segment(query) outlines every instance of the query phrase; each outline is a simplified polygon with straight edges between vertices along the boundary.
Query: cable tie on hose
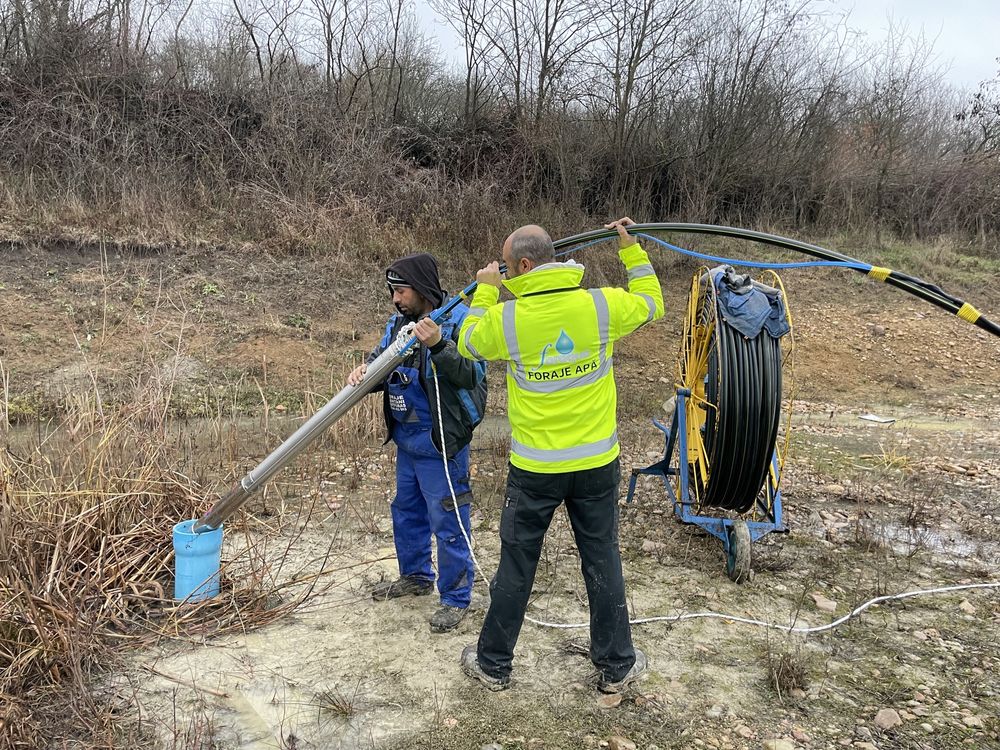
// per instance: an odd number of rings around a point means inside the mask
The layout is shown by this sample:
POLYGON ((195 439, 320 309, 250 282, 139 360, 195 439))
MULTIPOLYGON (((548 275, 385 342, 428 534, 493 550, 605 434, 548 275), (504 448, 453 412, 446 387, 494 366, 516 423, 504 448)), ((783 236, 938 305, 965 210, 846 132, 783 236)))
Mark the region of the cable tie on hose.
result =
POLYGON ((981 316, 981 313, 974 307, 968 303, 963 303, 960 309, 956 313, 957 316, 966 321, 972 324, 975 324, 981 316))
POLYGON ((872 266, 867 275, 871 278, 884 283, 889 277, 893 270, 883 267, 872 266))

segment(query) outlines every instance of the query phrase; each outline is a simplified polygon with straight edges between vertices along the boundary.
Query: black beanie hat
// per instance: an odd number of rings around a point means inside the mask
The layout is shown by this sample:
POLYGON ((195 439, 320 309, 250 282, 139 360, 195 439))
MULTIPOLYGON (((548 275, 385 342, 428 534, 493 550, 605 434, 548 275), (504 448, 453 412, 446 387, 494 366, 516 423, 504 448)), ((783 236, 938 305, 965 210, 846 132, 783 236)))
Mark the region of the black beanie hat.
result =
POLYGON ((441 288, 436 260, 433 256, 427 253, 419 253, 399 259, 390 265, 386 272, 386 279, 390 287, 394 285, 399 286, 404 285, 412 287, 422 296, 431 302, 435 308, 440 307, 444 300, 445 294, 441 288))

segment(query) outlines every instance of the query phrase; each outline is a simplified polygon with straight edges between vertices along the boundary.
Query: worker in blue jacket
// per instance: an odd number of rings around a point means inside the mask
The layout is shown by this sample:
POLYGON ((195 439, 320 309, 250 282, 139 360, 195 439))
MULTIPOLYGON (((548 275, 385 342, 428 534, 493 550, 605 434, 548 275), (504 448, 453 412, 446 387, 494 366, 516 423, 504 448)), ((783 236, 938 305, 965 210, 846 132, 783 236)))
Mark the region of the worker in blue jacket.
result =
POLYGON ((462 358, 455 343, 468 308, 459 303, 438 325, 427 316, 444 305, 448 296, 441 288, 435 257, 425 252, 396 260, 386 271, 386 280, 397 312, 389 320, 380 343, 348 377, 348 384, 357 385, 363 378, 369 364, 389 346, 405 323, 417 323, 413 333, 418 341, 404 361, 374 390, 381 390, 388 436, 397 445, 396 492, 391 509, 400 578, 377 585, 372 596, 377 600, 430 594, 435 582, 431 553, 431 538, 436 539, 438 560, 437 583, 441 604, 430 620, 431 631, 444 632, 455 628, 463 619, 470 603, 474 572, 471 554, 454 511, 456 498, 465 532, 470 535, 470 509, 472 494, 469 482, 469 446, 474 429, 483 418, 486 396, 485 364, 462 358), (443 465, 442 446, 448 456, 448 473, 443 465), (439 407, 444 430, 439 429, 439 407))

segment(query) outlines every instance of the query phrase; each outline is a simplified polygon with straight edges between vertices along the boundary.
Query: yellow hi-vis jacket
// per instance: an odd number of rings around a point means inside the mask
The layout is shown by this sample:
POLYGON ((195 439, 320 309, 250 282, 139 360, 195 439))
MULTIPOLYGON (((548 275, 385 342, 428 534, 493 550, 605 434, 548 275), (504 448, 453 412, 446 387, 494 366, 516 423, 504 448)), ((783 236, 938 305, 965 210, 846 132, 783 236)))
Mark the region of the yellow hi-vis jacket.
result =
POLYGON ((636 244, 618 251, 628 273, 628 292, 620 288, 581 289, 584 267, 575 261, 546 263, 503 283, 517 299, 498 304, 499 290, 491 285, 479 285, 460 331, 458 346, 462 356, 480 360, 502 360, 507 362, 508 413, 512 429, 511 463, 520 469, 541 473, 557 473, 603 467, 619 455, 616 416, 617 396, 613 373, 613 343, 664 313, 661 287, 645 251, 636 244))

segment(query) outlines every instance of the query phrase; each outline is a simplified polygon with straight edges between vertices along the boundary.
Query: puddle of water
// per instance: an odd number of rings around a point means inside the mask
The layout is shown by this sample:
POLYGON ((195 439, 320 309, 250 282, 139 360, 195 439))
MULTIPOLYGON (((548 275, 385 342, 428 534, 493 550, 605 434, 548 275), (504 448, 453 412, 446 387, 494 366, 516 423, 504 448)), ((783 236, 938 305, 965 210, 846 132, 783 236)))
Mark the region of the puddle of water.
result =
POLYGON ((831 416, 829 412, 793 412, 792 419, 794 424, 834 425, 879 430, 908 429, 922 431, 963 431, 992 430, 991 425, 986 421, 967 418, 953 418, 932 414, 918 414, 907 412, 896 407, 880 409, 876 406, 867 411, 837 411, 831 416), (894 422, 880 423, 859 419, 860 415, 869 411, 877 415, 894 419, 894 422))
POLYGON ((909 554, 920 549, 926 549, 934 554, 954 558, 968 559, 973 558, 986 560, 995 559, 1000 551, 1000 545, 975 539, 956 529, 932 529, 924 527, 916 528, 904 525, 894 521, 879 524, 878 531, 889 546, 898 554, 909 554))

